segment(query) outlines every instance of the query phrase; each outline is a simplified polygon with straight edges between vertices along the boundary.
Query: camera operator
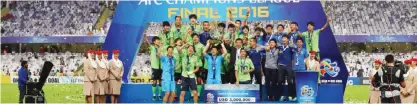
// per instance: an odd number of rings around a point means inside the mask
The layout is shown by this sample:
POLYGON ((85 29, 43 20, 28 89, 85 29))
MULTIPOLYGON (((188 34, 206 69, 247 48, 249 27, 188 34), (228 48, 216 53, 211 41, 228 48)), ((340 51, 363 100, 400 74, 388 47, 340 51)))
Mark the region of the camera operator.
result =
POLYGON ((372 83, 374 87, 379 87, 381 92, 381 102, 384 103, 401 103, 400 94, 400 87, 405 88, 406 84, 405 85, 403 74, 405 73, 403 67, 399 67, 401 66, 400 64, 402 63, 398 63, 394 64, 394 56, 392 55, 388 55, 385 57, 386 65, 382 67, 382 70, 378 70, 378 71, 374 76, 372 80, 372 83))
POLYGON ((29 77, 28 62, 26 61, 21 61, 21 69, 19 69, 18 76, 18 86, 20 94, 19 97, 19 103, 23 103, 23 99, 26 92, 26 86, 29 79, 29 77))

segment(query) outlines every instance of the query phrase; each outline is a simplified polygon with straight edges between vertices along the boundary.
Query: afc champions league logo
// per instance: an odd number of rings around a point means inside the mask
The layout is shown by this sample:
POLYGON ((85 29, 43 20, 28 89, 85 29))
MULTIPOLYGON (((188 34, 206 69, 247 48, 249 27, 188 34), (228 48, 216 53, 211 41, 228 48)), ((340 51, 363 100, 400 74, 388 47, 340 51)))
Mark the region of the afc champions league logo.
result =
POLYGON ((214 103, 214 95, 211 93, 207 93, 206 97, 207 95, 206 99, 207 97, 206 102, 209 103, 214 103))
POLYGON ((308 86, 309 85, 303 85, 305 86, 301 87, 301 95, 304 97, 309 97, 313 96, 314 92, 313 88, 308 86))
POLYGON ((326 76, 325 75, 326 72, 329 76, 333 77, 335 77, 339 74, 340 70, 340 67, 339 69, 338 64, 337 62, 333 62, 329 59, 325 59, 321 61, 320 66, 320 70, 321 70, 320 72, 322 76, 326 76))

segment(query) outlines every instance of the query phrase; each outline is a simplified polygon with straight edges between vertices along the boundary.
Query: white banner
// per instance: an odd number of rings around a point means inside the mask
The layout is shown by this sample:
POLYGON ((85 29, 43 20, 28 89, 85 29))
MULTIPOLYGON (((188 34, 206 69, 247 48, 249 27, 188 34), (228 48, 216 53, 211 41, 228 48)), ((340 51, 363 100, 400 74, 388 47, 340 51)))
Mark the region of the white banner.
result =
MULTIPOLYGON (((83 82, 83 76, 77 76, 73 77, 67 76, 49 76, 46 81, 46 83, 61 84, 83 84, 84 80, 83 82)), ((39 80, 39 76, 31 76, 29 80, 30 81, 34 82, 38 82, 39 80)), ((11 78, 11 83, 18 83, 18 78, 19 77, 15 76, 11 78)))

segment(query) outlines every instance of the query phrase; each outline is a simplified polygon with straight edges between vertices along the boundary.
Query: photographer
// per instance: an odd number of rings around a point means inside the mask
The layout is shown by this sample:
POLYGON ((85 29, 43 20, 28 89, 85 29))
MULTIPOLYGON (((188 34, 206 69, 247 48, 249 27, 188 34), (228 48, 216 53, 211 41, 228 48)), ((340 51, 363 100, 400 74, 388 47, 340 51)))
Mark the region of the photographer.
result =
POLYGON ((19 69, 18 76, 18 86, 20 94, 19 97, 19 103, 23 103, 23 99, 26 92, 26 86, 29 79, 28 62, 26 61, 22 61, 21 64, 21 69, 19 69))
POLYGON ((402 64, 401 63, 394 65, 394 56, 392 55, 388 55, 385 57, 386 65, 382 67, 382 70, 378 70, 377 72, 372 79, 372 83, 374 87, 379 87, 381 92, 381 102, 384 103, 401 103, 400 94, 400 87, 405 88, 406 84, 405 85, 403 74, 405 73, 400 64, 402 64))

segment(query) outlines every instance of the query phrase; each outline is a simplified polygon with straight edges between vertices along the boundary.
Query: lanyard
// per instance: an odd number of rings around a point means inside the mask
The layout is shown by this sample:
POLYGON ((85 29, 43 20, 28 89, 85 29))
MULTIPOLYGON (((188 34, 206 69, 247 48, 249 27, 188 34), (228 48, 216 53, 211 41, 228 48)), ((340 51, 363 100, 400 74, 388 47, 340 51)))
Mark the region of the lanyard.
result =
POLYGON ((308 32, 309 36, 309 47, 313 46, 312 45, 312 36, 310 32, 308 32))
POLYGON ((298 59, 300 58, 298 57, 300 53, 301 51, 302 53, 302 49, 300 50, 297 49, 296 52, 297 50, 296 55, 296 61, 295 65, 298 65, 299 61, 298 59))
POLYGON ((217 79, 215 77, 216 70, 215 66, 216 68, 216 62, 217 56, 212 56, 212 65, 213 75, 213 79, 217 79))
POLYGON ((283 47, 282 45, 283 51, 284 52, 288 47, 288 45, 284 45, 283 47))
POLYGON ((173 65, 174 67, 173 62, 173 58, 169 58, 168 62, 169 60, 169 72, 171 75, 171 81, 173 81, 173 76, 174 78, 173 71, 173 65))
POLYGON ((242 62, 241 60, 241 71, 242 73, 244 69, 245 71, 245 64, 246 58, 242 59, 245 61, 242 62))
POLYGON ((271 55, 274 57, 275 57, 275 49, 271 49, 270 54, 271 55))

